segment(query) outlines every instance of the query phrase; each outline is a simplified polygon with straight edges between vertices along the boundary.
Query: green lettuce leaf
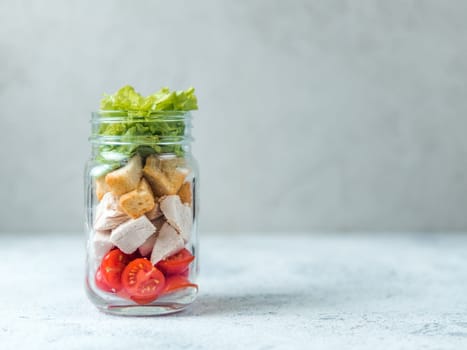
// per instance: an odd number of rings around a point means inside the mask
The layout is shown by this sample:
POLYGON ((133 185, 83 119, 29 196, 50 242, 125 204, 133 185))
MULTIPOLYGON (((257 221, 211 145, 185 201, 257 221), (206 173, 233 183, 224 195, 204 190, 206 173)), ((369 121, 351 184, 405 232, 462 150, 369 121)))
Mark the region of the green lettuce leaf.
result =
POLYGON ((105 163, 113 165, 109 169, 115 167, 115 162, 120 162, 132 156, 137 152, 144 156, 154 153, 174 153, 178 155, 183 155, 182 145, 161 145, 155 144, 163 138, 169 137, 175 140, 181 140, 185 133, 185 121, 173 118, 167 122, 163 113, 158 116, 157 112, 174 112, 174 115, 182 115, 176 112, 184 112, 198 109, 197 100, 195 93, 195 89, 191 87, 183 91, 172 91, 165 87, 154 93, 145 97, 140 94, 131 86, 127 85, 118 90, 115 94, 105 94, 100 103, 100 115, 109 116, 118 111, 119 118, 123 115, 125 119, 120 122, 107 122, 103 120, 98 131, 98 136, 120 136, 119 140, 129 144, 119 145, 100 145, 97 160, 101 163, 105 163), (140 141, 142 136, 149 144, 131 144, 137 137, 140 141))
POLYGON ((137 115, 142 116, 151 114, 160 111, 189 111, 198 109, 197 100, 193 86, 184 91, 171 91, 166 86, 154 93, 145 97, 140 94, 131 86, 127 85, 120 89, 113 95, 104 94, 104 97, 101 101, 100 110, 123 111, 128 112, 129 115, 137 115))

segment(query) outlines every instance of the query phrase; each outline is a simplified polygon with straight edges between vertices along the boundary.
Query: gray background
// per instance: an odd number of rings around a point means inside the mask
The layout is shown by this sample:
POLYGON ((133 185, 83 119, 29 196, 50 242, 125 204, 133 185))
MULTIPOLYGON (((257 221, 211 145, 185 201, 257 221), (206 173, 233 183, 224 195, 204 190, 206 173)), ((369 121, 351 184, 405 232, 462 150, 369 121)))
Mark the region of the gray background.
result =
POLYGON ((201 110, 195 114, 195 151, 202 170, 201 230, 212 231, 434 230, 466 230, 467 84, 467 1, 138 1, 24 1, 0 0, 0 104, 1 134, 0 231, 81 231, 83 219, 82 167, 88 155, 89 113, 97 107, 102 92, 112 92, 129 82, 145 95, 165 85, 178 89, 196 86, 201 110))

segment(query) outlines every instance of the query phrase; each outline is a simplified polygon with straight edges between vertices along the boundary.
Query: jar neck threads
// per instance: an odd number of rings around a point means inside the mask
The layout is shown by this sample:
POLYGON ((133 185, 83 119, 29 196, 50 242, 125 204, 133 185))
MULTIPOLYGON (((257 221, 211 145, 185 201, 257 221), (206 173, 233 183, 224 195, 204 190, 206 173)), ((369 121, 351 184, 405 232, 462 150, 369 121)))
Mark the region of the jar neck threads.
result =
POLYGON ((92 113, 91 125, 92 127, 91 135, 89 139, 93 147, 93 154, 100 155, 105 159, 113 160, 139 152, 146 153, 169 153, 182 154, 190 151, 191 143, 193 139, 191 135, 191 113, 183 111, 169 111, 157 112, 147 115, 140 115, 135 113, 118 111, 101 111, 92 113), (109 159, 106 155, 112 154, 109 159))

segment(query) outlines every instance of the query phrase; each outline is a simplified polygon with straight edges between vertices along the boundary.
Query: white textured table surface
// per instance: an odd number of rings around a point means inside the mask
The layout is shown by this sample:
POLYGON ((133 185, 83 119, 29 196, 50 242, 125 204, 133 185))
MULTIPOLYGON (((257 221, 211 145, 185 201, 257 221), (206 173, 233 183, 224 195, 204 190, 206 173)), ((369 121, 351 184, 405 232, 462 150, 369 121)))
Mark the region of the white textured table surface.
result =
POLYGON ((201 293, 196 303, 187 311, 169 316, 146 318, 129 318, 106 315, 97 311, 86 298, 83 287, 83 236, 75 234, 33 235, 18 235, 2 234, 0 238, 0 290, 0 349, 307 349, 467 349, 467 234, 385 234, 261 235, 201 236, 201 293))

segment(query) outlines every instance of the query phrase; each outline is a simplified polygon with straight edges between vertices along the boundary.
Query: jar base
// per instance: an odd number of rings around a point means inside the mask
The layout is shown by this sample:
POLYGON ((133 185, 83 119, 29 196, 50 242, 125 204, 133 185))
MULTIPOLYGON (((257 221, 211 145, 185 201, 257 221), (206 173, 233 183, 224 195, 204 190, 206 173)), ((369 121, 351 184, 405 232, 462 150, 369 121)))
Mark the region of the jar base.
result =
POLYGON ((99 310, 107 314, 122 316, 153 316, 166 315, 176 313, 182 311, 187 308, 190 304, 185 305, 183 304, 179 304, 173 303, 175 304, 148 305, 147 306, 131 305, 114 305, 116 306, 108 305, 102 306, 96 305, 99 310))
POLYGON ((92 290, 88 289, 87 290, 88 297, 99 310, 107 314, 123 316, 155 316, 171 314, 183 311, 185 309, 191 305, 196 299, 198 292, 196 288, 185 288, 187 289, 172 293, 146 305, 139 305, 126 300, 114 297, 108 298, 103 298, 96 294, 92 290))

